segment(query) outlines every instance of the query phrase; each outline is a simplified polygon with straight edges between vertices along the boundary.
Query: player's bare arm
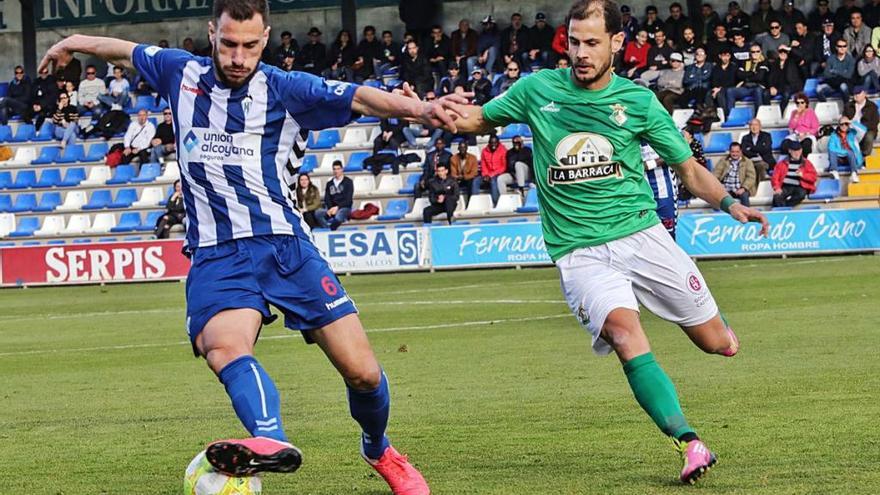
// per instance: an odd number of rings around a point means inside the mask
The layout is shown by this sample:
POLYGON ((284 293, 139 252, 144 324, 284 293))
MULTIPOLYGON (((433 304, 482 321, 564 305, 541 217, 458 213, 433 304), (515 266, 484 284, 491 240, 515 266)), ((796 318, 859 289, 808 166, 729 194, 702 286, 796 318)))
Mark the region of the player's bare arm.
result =
POLYGON ((50 64, 57 70, 66 66, 72 58, 74 53, 82 53, 96 56, 115 65, 132 69, 131 56, 136 44, 129 41, 114 38, 90 36, 76 34, 62 40, 51 47, 41 61, 39 69, 48 68, 50 64))
POLYGON ((408 84, 404 84, 405 95, 391 93, 367 86, 357 87, 352 104, 352 110, 358 113, 382 118, 391 117, 399 117, 434 127, 442 127, 454 133, 460 132, 457 121, 461 116, 457 109, 459 105, 450 99, 442 99, 432 102, 422 101, 417 97, 409 97, 413 93, 408 84))
MULTIPOLYGON (((696 196, 706 201, 714 208, 722 208, 722 201, 729 196, 720 183, 712 174, 691 157, 683 163, 674 166, 684 185, 696 196)), ((733 218, 742 223, 753 221, 762 223, 761 235, 767 236, 769 228, 769 223, 765 215, 756 209, 745 206, 738 202, 734 202, 729 208, 729 213, 733 218)))

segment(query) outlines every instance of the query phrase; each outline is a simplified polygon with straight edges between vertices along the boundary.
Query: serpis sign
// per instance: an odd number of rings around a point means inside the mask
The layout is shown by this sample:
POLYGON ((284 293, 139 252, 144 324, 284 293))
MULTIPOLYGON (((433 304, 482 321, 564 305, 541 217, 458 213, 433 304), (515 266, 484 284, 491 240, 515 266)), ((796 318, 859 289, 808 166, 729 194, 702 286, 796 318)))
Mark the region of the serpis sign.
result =
POLYGON ((427 268, 429 264, 427 249, 423 229, 417 228, 402 229, 348 230, 329 232, 315 232, 314 236, 316 244, 328 260, 333 270, 339 272, 378 271, 389 270, 427 268))

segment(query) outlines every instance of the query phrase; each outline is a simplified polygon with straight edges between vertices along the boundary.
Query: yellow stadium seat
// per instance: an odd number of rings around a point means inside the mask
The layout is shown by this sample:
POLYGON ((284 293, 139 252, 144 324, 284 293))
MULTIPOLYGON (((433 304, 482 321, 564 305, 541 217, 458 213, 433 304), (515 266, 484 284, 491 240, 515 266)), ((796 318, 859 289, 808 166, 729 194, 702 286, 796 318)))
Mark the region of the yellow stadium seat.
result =
POLYGON ((875 153, 867 158, 866 163, 866 168, 871 169, 876 169, 880 170, 880 154, 875 153))
POLYGON ((855 196, 876 196, 880 195, 880 182, 861 182, 859 183, 851 183, 848 187, 848 196, 852 197, 855 196))

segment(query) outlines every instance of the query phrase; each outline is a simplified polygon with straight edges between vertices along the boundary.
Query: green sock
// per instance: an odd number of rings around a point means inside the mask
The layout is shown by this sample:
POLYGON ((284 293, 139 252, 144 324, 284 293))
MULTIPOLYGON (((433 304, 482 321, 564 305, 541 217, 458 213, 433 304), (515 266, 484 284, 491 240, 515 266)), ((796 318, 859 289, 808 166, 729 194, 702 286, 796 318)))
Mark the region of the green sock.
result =
POLYGON ((623 368, 635 397, 639 404, 648 414, 663 433, 677 439, 687 434, 695 434, 694 430, 689 426, 682 412, 676 389, 667 375, 655 360, 653 354, 649 352, 634 358, 625 363, 623 368))

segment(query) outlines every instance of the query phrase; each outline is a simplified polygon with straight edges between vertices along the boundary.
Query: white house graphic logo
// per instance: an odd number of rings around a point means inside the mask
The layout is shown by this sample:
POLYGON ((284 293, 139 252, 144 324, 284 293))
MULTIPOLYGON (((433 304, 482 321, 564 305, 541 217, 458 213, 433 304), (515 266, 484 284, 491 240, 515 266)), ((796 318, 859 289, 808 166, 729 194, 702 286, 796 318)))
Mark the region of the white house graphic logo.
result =
POLYGON ((550 166, 548 170, 548 182, 551 186, 559 184, 571 184, 611 178, 623 178, 620 163, 612 160, 614 149, 610 142, 603 136, 596 134, 583 132, 571 134, 560 140, 556 147, 555 152, 556 163, 550 166))
POLYGON ((198 147, 199 141, 193 131, 191 131, 185 137, 183 142, 184 146, 188 152, 192 152, 194 148, 198 147))

